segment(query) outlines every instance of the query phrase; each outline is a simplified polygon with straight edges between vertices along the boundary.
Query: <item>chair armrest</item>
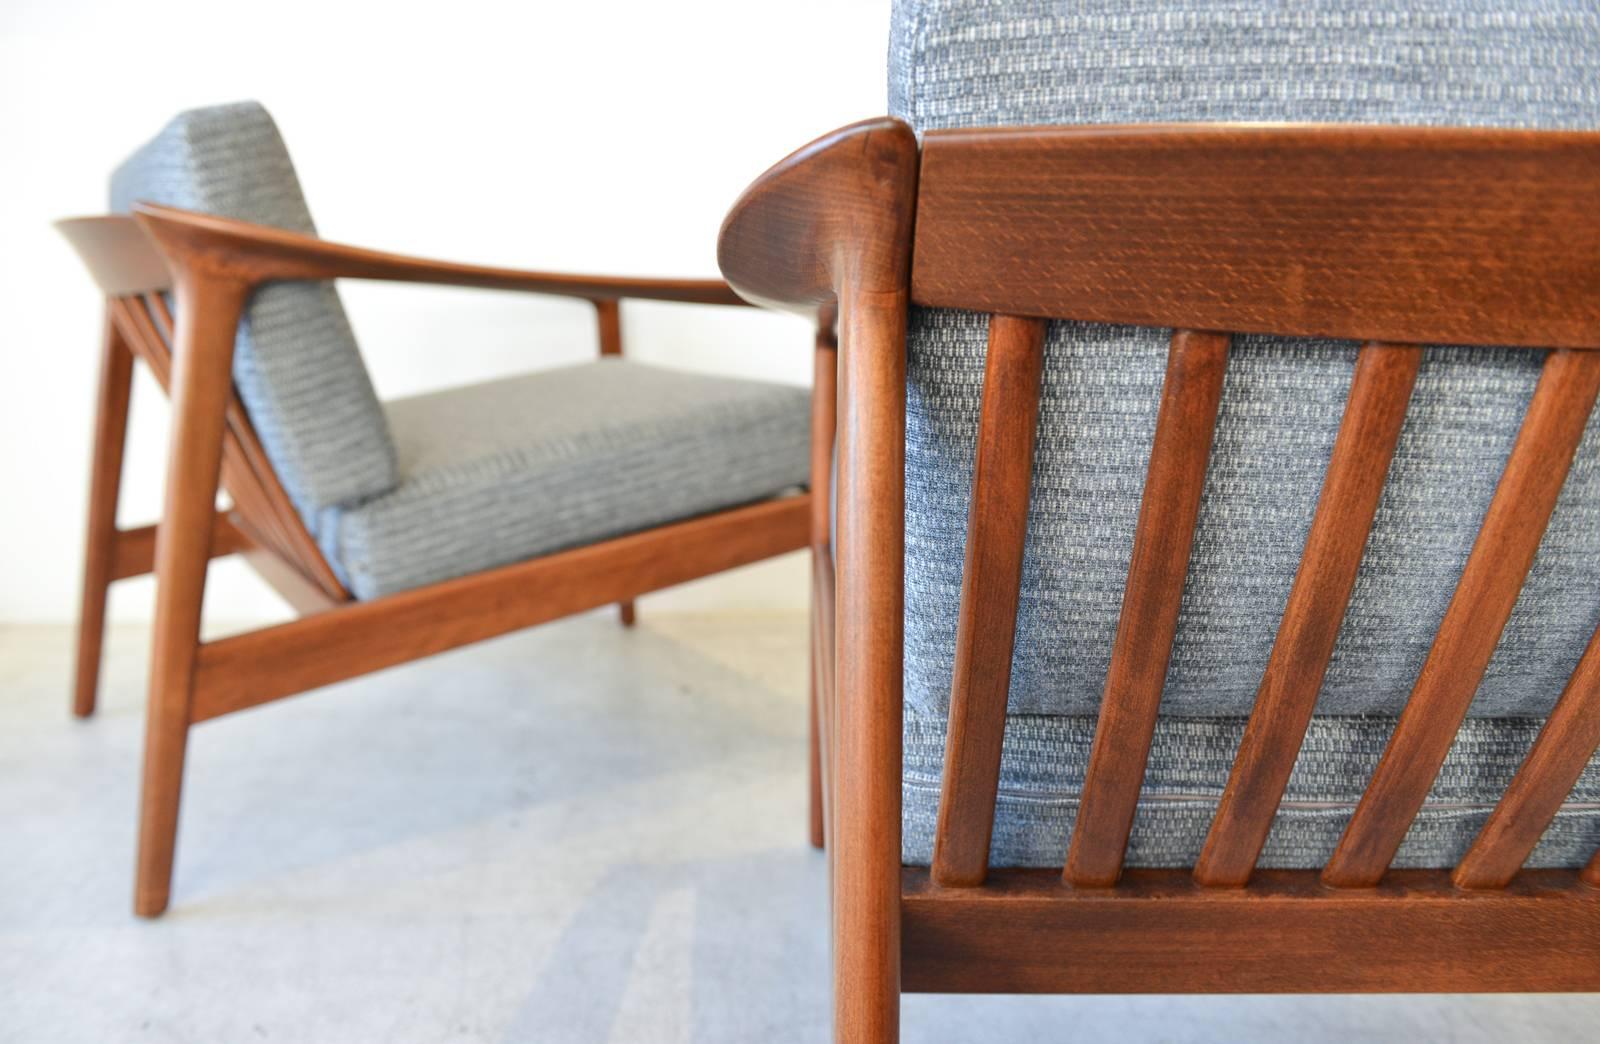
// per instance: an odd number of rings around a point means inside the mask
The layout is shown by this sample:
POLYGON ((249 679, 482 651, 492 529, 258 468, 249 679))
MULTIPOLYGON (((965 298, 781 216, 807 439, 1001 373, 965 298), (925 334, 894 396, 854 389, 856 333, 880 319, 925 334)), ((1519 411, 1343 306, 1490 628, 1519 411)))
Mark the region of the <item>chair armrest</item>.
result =
POLYGON ((175 273, 197 261, 250 285, 281 280, 312 281, 348 278, 425 283, 569 296, 595 301, 633 298, 708 304, 739 305, 746 304, 721 280, 642 278, 539 272, 429 260, 341 244, 280 229, 148 203, 139 203, 133 207, 133 218, 156 244, 175 273))
POLYGON ((762 306, 811 314, 834 302, 846 284, 854 295, 902 293, 908 281, 912 203, 918 158, 916 138, 907 123, 884 116, 851 125, 811 142, 775 165, 743 192, 723 222, 718 241, 718 266, 740 296, 762 306))

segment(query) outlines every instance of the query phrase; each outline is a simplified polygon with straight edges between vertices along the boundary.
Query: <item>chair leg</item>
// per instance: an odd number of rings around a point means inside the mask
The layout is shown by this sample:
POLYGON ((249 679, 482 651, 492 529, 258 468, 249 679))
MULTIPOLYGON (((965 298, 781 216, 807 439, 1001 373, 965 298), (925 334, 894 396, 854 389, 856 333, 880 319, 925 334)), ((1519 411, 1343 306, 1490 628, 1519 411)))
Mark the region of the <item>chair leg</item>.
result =
POLYGON ((812 847, 819 850, 825 848, 823 809, 821 741, 819 683, 816 651, 818 620, 814 609, 811 619, 812 631, 811 644, 812 648, 808 715, 809 733, 808 780, 809 806, 809 839, 812 847))
POLYGON ((104 323, 103 344, 93 433, 92 458, 72 713, 81 718, 91 716, 96 708, 108 590, 111 583, 117 531, 116 519, 131 390, 132 355, 108 311, 104 323))
POLYGON ((630 628, 634 626, 636 622, 636 617, 635 602, 632 600, 618 602, 619 616, 621 624, 626 628, 630 628))
POLYGON ((164 912, 169 900, 203 597, 208 564, 223 443, 225 406, 230 392, 232 345, 245 296, 244 288, 227 280, 192 272, 179 285, 178 341, 171 382, 173 411, 163 515, 157 532, 157 587, 135 891, 135 913, 149 918, 164 912))
POLYGON ((836 663, 831 748, 832 818, 829 841, 834 863, 832 916, 835 1040, 841 1044, 895 1044, 899 1036, 901 873, 901 813, 904 511, 904 343, 907 306, 904 294, 854 294, 841 289, 837 578, 834 622, 836 663))

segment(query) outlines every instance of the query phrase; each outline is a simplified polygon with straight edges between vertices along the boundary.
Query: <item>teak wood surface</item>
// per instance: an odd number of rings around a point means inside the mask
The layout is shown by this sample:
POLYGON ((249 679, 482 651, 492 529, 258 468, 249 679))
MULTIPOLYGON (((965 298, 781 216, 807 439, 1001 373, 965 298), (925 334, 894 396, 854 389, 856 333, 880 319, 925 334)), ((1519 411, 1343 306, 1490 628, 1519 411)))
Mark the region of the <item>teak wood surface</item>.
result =
MULTIPOLYGON (((134 906, 140 916, 158 916, 169 904, 184 763, 190 728, 199 722, 616 601, 624 624, 633 624, 635 596, 811 545, 818 548, 816 516, 809 493, 774 498, 377 599, 359 602, 344 588, 292 506, 232 385, 231 361, 238 322, 254 287, 278 280, 385 279, 575 296, 595 305, 600 355, 622 354, 621 299, 630 297, 706 304, 743 305, 723 281, 617 278, 522 271, 430 261, 352 247, 241 222, 141 203, 133 215, 71 219, 57 225, 77 249, 108 301, 95 425, 74 711, 88 717, 95 709, 107 590, 114 580, 156 572, 157 584, 134 906), (133 363, 144 362, 173 403, 164 510, 159 525, 122 530, 116 521, 133 363), (199 627, 209 560, 237 552, 302 615, 289 623, 202 643, 199 627), (232 504, 220 513, 215 504, 219 482, 232 504)), ((833 356, 831 319, 818 340, 819 372, 833 356)), ((832 400, 815 406, 831 450, 832 400)), ((832 384, 818 382, 821 395, 832 396, 832 384)))
POLYGON ((899 992, 1163 992, 1600 990, 1600 852, 1582 869, 1522 870, 1522 865, 1600 742, 1600 637, 1596 637, 1503 799, 1458 867, 1391 871, 1389 863, 1431 785, 1518 595, 1600 385, 1600 133, 1286 125, 1018 128, 929 131, 920 143, 905 124, 883 117, 842 128, 797 151, 749 187, 724 221, 718 257, 731 286, 752 303, 804 312, 839 310, 837 543, 817 554, 814 658, 833 919, 834 1038, 854 1043, 897 1040, 899 992), (1047 319, 1140 324, 1173 329, 1173 345, 1104 699, 1077 820, 1062 871, 988 868, 1047 319), (1312 527, 1233 772, 1195 868, 1123 870, 1126 843, 1163 684, 1232 333, 1344 338, 1363 343, 1312 527), (1311 716, 1383 488, 1425 344, 1505 344, 1548 352, 1539 387, 1433 649, 1377 772, 1327 869, 1255 869, 1311 716), (939 818, 930 868, 900 867, 905 365, 906 314, 913 304, 991 312, 939 818))

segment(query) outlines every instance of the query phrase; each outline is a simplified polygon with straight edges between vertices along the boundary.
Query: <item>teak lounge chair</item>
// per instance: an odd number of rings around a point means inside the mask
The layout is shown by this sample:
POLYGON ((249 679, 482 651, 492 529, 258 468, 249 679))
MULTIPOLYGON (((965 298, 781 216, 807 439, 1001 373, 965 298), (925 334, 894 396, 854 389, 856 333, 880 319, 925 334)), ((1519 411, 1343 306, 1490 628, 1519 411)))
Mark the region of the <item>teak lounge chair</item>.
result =
POLYGON ((1594 422, 1600 363, 1600 22, 1527 3, 1422 15, 1324 5, 1068 5, 901 2, 890 45, 894 116, 845 127, 795 153, 753 184, 726 218, 719 247, 723 273, 747 300, 801 312, 838 307, 836 539, 816 556, 824 785, 832 887, 836 1040, 895 1041, 900 992, 1447 992, 1600 990, 1600 422, 1594 422))
POLYGON ((112 207, 132 214, 61 222, 108 300, 94 448, 75 706, 80 717, 94 712, 107 586, 116 579, 156 572, 157 587, 135 898, 136 913, 155 916, 168 906, 185 750, 191 726, 225 714, 616 601, 629 624, 635 596, 807 546, 811 539, 809 397, 804 389, 676 372, 622 361, 618 303, 625 297, 733 306, 741 303, 722 282, 563 275, 434 262, 329 243, 316 238, 287 153, 267 112, 249 103, 185 112, 117 172, 112 207), (338 278, 378 279, 564 295, 593 302, 598 318, 601 361, 379 404, 331 282, 338 278), (118 529, 116 511, 133 360, 146 363, 173 402, 164 512, 157 527, 118 529), (207 642, 198 639, 208 560, 238 552, 302 615, 290 623, 207 642), (217 511, 218 478, 232 503, 217 511))

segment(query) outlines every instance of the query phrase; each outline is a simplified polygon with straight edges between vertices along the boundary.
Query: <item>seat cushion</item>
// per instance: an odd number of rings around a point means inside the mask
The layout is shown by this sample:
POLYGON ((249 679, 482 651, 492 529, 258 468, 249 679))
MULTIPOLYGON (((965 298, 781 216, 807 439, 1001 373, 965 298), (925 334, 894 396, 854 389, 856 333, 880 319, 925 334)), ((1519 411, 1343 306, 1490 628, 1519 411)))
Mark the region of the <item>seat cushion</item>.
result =
POLYGON ((392 492, 336 513, 329 548, 359 598, 371 598, 765 498, 807 484, 809 461, 809 394, 805 389, 754 381, 698 375, 616 359, 605 360, 393 401, 385 405, 398 452, 401 481, 392 492))
MULTIPOLYGON (((280 283, 263 287, 252 296, 237 336, 233 366, 234 382, 265 450, 293 503, 314 535, 325 511, 388 491, 398 483, 398 468, 385 419, 336 291, 331 283, 280 283)), ((317 234, 285 145, 270 115, 258 103, 247 102, 182 112, 112 175, 111 209, 124 212, 136 202, 154 202, 313 235, 317 234)))
MULTIPOLYGON (((1060 868, 1066 855, 1095 726, 1094 717, 1019 715, 1008 718, 991 852, 991 865, 1060 868)), ((1185 719, 1168 716, 1159 720, 1127 853, 1127 864, 1140 867, 1189 867, 1195 864, 1215 812, 1246 723, 1242 718, 1185 719)), ((1392 717, 1314 717, 1258 865, 1273 868, 1317 868, 1327 863, 1395 724, 1392 717)), ((1398 852, 1395 866, 1427 868, 1457 864, 1527 753, 1540 724, 1529 718, 1472 718, 1463 726, 1426 802, 1398 852)), ((905 725, 902 846, 905 863, 928 866, 932 851, 945 739, 945 720, 911 711, 905 725)), ((1600 845, 1600 761, 1592 761, 1529 859, 1530 867, 1582 866, 1600 845)))

